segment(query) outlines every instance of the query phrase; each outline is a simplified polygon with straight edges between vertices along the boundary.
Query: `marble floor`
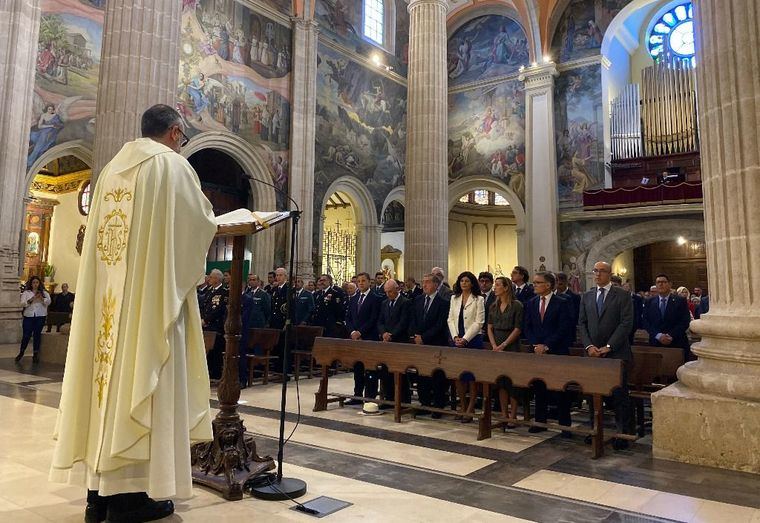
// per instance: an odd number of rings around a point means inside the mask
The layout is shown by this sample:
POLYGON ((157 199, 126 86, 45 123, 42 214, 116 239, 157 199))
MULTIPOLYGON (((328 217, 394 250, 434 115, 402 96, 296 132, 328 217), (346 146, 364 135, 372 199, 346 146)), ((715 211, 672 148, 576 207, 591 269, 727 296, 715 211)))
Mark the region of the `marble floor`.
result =
MULTIPOLYGON (((452 419, 406 418, 395 424, 391 415, 363 416, 357 408, 331 406, 326 412, 312 412, 318 379, 304 379, 290 383, 287 400, 286 435, 299 423, 285 449, 284 474, 306 480, 309 489, 301 502, 323 495, 345 500, 352 505, 325 518, 330 521, 435 522, 539 521, 544 522, 640 522, 659 521, 760 523, 760 476, 652 459, 649 438, 642 438, 627 451, 616 452, 609 448, 602 460, 590 460, 590 448, 578 437, 562 440, 555 431, 529 435, 526 428, 497 432, 488 440, 477 442, 475 424, 464 425, 452 419)), ((83 521, 84 493, 79 489, 46 481, 53 444, 51 436, 61 389, 62 366, 42 363, 33 367, 30 357, 14 365, 15 346, 0 346, 0 471, 0 522, 83 521)), ((248 497, 238 502, 226 502, 211 491, 196 486, 192 500, 179 502, 176 513, 165 521, 309 521, 311 516, 292 511, 290 502, 267 502, 248 497)), ((261 454, 276 455, 281 385, 256 385, 242 391, 239 410, 248 431, 253 434, 261 454)), ((331 379, 330 391, 350 392, 353 386, 350 374, 331 379)))

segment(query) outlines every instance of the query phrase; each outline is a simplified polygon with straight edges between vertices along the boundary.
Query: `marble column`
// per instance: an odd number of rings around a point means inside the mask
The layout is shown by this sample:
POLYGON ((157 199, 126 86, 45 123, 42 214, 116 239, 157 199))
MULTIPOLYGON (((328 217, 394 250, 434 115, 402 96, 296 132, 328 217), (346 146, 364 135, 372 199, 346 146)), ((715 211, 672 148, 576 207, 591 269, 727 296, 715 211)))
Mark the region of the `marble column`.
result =
POLYGON ((520 72, 519 80, 524 82, 526 113, 526 228, 527 241, 523 242, 529 251, 527 256, 519 256, 529 260, 528 271, 533 272, 540 270, 559 270, 561 267, 559 255, 559 231, 557 218, 558 200, 558 189, 554 123, 554 78, 559 75, 554 62, 550 62, 529 67, 520 72))
POLYGON ((319 221, 315 222, 314 205, 315 130, 316 120, 316 89, 317 67, 318 27, 314 21, 296 17, 293 26, 293 64, 299 64, 292 69, 292 103, 291 148, 290 195, 298 204, 302 212, 299 224, 295 269, 297 274, 305 279, 313 278, 314 264, 317 252, 313 245, 313 228, 319 221))
POLYGON ((447 2, 440 0, 411 0, 408 7, 410 17, 407 118, 407 128, 405 204, 405 228, 404 273, 419 280, 435 266, 447 269, 448 259, 448 213, 447 134, 447 58, 446 23, 447 2))
POLYGON ((656 457, 752 472, 760 473, 760 280, 760 208, 757 204, 760 194, 760 83, 757 78, 760 67, 760 10, 756 1, 738 0, 696 0, 694 4, 697 45, 697 85, 699 96, 698 114, 701 138, 701 153, 710 311, 691 323, 691 328, 702 340, 691 347, 699 359, 682 366, 678 372, 679 382, 653 395, 653 449, 656 457))
POLYGON ((32 100, 35 78, 35 69, 38 34, 41 14, 39 0, 14 0, 0 4, 0 13, 0 97, 3 101, 3 109, 0 113, 0 343, 14 343, 19 340, 21 328, 19 294, 20 239, 23 222, 26 191, 26 164, 32 116, 32 100))
POLYGON ((361 224, 357 226, 357 272, 368 272, 373 279, 375 272, 380 269, 381 257, 381 241, 382 225, 365 225, 361 224))
POLYGON ((178 77, 182 4, 176 0, 135 0, 128 2, 107 1, 106 7, 96 113, 95 162, 93 173, 94 178, 121 148, 123 144, 140 136, 140 119, 143 112, 152 105, 159 103, 175 106, 178 77))

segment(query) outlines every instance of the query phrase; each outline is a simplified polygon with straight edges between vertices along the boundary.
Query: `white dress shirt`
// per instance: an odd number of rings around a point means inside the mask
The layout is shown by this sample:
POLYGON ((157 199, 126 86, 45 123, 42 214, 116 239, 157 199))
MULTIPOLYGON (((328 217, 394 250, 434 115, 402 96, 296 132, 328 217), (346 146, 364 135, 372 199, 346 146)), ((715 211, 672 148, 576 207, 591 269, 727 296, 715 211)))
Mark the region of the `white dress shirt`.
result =
POLYGON ((47 291, 43 290, 41 291, 43 295, 43 302, 35 301, 30 304, 29 302, 35 295, 34 291, 27 290, 22 293, 20 301, 24 307, 23 316, 28 317, 42 317, 47 316, 47 309, 51 302, 51 298, 47 291))

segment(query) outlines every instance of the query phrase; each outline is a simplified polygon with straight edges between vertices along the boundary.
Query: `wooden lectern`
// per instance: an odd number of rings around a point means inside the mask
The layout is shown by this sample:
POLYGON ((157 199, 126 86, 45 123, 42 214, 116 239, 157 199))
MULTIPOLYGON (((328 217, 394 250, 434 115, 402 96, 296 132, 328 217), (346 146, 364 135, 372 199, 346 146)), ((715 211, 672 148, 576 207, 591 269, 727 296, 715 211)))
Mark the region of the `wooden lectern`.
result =
POLYGON ((226 500, 241 500, 243 495, 243 486, 248 479, 275 468, 274 459, 268 456, 260 457, 256 451, 256 445, 252 437, 245 435, 245 427, 237 412, 237 403, 240 397, 239 366, 239 346, 241 335, 241 299, 243 288, 242 272, 246 237, 260 232, 273 225, 287 220, 292 217, 290 212, 267 213, 267 218, 263 224, 258 219, 252 223, 240 223, 219 225, 216 236, 233 237, 233 257, 230 270, 231 278, 227 317, 225 324, 225 350, 222 377, 217 389, 220 411, 212 422, 214 441, 194 444, 191 450, 192 473, 194 482, 221 492, 226 500))

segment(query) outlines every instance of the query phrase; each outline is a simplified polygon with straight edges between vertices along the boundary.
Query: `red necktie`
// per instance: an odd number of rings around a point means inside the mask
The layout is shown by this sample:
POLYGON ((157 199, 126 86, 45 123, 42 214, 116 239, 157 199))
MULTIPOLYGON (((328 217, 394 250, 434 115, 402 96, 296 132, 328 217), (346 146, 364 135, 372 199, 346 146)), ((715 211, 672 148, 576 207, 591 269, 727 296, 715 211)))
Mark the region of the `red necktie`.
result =
POLYGON ((545 297, 541 297, 540 312, 540 316, 542 323, 544 318, 546 306, 546 297, 544 296, 545 297))

